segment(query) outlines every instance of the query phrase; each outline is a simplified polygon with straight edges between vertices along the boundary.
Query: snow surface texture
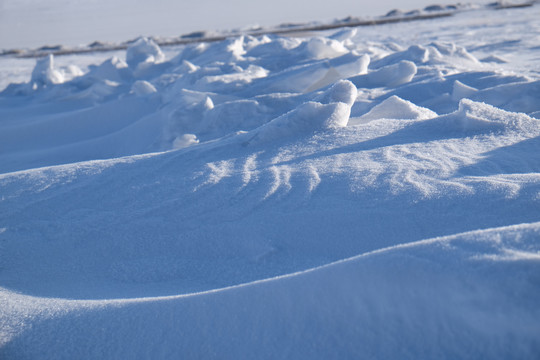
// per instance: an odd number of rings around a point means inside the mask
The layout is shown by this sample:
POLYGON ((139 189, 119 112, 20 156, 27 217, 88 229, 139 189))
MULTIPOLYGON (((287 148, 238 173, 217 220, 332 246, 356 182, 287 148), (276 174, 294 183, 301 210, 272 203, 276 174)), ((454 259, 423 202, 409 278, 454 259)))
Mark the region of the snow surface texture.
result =
POLYGON ((39 59, 23 84, 10 84, 0 95, 0 359, 228 358, 537 359, 540 354, 540 74, 538 63, 538 8, 469 12, 450 19, 383 26, 360 33, 353 29, 298 38, 272 36, 244 37, 165 50, 143 37, 122 54, 94 64, 77 63, 78 56, 39 59))

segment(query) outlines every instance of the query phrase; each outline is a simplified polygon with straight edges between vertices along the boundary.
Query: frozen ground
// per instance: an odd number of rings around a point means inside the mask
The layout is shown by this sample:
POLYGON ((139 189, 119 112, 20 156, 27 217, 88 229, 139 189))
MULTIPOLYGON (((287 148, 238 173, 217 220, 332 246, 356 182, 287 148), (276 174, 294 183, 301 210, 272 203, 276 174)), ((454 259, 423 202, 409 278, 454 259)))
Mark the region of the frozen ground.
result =
POLYGON ((302 37, 246 36, 217 42, 162 49, 143 37, 124 52, 49 57, 37 60, 1 57, 4 84, 0 97, 0 358, 14 359, 220 358, 537 359, 540 354, 540 39, 539 6, 520 9, 469 11, 435 20, 314 33, 302 37))

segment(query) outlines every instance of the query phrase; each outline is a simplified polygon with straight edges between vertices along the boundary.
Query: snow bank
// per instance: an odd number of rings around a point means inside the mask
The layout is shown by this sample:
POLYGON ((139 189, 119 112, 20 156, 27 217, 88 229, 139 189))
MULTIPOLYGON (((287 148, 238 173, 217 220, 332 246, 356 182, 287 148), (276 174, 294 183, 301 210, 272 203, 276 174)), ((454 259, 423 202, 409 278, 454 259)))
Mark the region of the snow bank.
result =
POLYGON ((423 120, 433 118, 437 116, 436 113, 428 109, 419 107, 408 101, 402 99, 394 95, 377 105, 367 113, 357 118, 353 119, 350 123, 352 125, 360 123, 364 123, 372 120, 385 119, 400 119, 423 120))

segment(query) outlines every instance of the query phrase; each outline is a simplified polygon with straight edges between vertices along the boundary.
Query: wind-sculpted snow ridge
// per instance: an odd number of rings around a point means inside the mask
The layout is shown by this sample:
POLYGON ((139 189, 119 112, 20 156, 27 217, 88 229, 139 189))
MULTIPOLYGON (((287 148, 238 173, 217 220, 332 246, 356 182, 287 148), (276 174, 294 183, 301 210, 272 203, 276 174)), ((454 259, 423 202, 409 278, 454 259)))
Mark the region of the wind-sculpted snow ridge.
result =
POLYGON ((469 13, 425 25, 399 24, 360 33, 350 28, 308 37, 246 36, 164 50, 150 39, 141 38, 124 53, 86 66, 79 57, 38 59, 27 75, 28 83, 12 84, 0 93, 0 358, 30 359, 203 358, 410 358, 510 358, 535 359, 540 352, 539 274, 540 194, 540 79, 537 61, 539 27, 534 13, 522 10, 488 12, 490 21, 469 13))

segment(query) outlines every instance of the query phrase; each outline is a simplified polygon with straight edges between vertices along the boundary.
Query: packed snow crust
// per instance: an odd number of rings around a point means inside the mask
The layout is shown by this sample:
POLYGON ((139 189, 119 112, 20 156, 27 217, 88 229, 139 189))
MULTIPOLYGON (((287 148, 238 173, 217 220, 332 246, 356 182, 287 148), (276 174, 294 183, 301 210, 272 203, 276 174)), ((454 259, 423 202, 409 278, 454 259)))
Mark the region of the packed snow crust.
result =
POLYGON ((103 59, 103 54, 57 58, 52 55, 35 61, 25 83, 12 83, 0 93, 0 359, 234 358, 537 359, 540 353, 540 87, 538 5, 528 9, 486 10, 459 14, 450 19, 387 25, 361 32, 351 29, 315 33, 305 37, 244 36, 162 50, 152 39, 140 38, 126 50, 103 59))

